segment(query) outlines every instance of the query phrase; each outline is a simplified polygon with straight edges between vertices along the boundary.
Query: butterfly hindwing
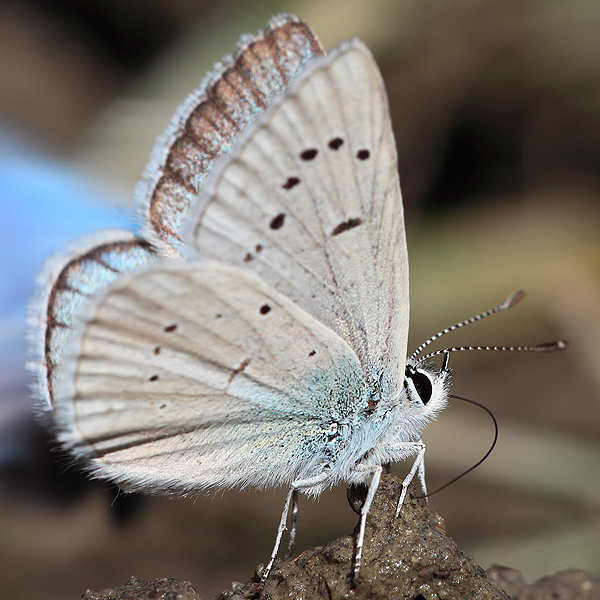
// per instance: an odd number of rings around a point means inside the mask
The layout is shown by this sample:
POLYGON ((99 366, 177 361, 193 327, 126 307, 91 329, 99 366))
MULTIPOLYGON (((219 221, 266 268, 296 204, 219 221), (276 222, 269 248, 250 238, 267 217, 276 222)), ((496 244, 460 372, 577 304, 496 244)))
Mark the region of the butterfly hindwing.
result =
POLYGON ((204 488, 249 484, 261 486, 289 483, 302 474, 317 472, 328 459, 326 426, 334 420, 344 420, 366 407, 364 378, 356 356, 343 340, 283 296, 251 276, 232 268, 160 263, 115 283, 88 310, 69 349, 69 369, 57 394, 57 418, 61 426, 61 440, 82 456, 91 460, 91 469, 100 476, 110 478, 128 489, 153 492, 158 490, 185 492, 204 488))
POLYGON ((384 87, 376 65, 368 49, 358 40, 351 40, 326 56, 315 59, 266 113, 249 125, 236 141, 232 156, 216 165, 205 186, 206 200, 192 213, 184 238, 199 255, 220 260, 255 273, 345 339, 357 354, 373 390, 385 388, 390 395, 398 393, 403 379, 408 323, 408 274, 402 206, 398 180, 395 148, 384 87))
POLYGON ((149 244, 129 231, 108 229, 84 237, 70 246, 64 253, 59 253, 50 259, 39 277, 40 291, 37 298, 32 302, 29 312, 29 334, 34 345, 37 360, 30 365, 37 376, 37 393, 47 409, 55 404, 55 389, 63 371, 65 349, 74 335, 74 325, 83 308, 107 286, 119 277, 153 261, 157 256, 149 244))

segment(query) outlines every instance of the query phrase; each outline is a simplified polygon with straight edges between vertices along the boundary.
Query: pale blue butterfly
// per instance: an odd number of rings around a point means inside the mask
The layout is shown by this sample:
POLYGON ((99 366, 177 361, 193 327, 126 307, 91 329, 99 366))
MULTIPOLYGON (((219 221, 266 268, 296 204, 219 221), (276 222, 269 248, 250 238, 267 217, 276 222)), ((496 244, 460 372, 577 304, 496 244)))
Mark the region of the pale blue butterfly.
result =
MULTIPOLYGON (((438 371, 418 356, 429 341, 406 361, 409 308, 407 251, 395 145, 382 78, 369 50, 357 38, 341 44, 327 55, 310 29, 294 16, 280 15, 258 37, 242 37, 236 57, 226 59, 179 110, 157 146, 138 191, 142 225, 140 236, 121 230, 106 230, 80 241, 71 252, 50 261, 43 276, 43 287, 32 313, 32 329, 41 352, 37 367, 41 393, 56 421, 59 440, 86 464, 92 476, 110 479, 126 490, 184 495, 207 489, 240 486, 290 486, 274 549, 262 579, 270 572, 284 531, 289 507, 299 491, 313 496, 340 482, 369 484, 358 537, 354 573, 359 571, 366 517, 385 464, 416 456, 397 506, 399 510, 409 483, 417 472, 425 491, 423 429, 446 404, 451 380, 446 358, 438 371)), ((514 297, 483 315, 511 306, 514 297)))

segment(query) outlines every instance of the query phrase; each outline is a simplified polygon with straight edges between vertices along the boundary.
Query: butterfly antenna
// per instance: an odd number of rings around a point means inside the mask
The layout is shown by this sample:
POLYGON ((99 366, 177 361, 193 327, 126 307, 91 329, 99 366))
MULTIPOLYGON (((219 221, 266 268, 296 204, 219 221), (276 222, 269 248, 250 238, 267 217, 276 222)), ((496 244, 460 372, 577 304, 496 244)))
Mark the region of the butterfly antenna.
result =
MULTIPOLYGON (((524 298, 526 294, 524 290, 517 290, 502 302, 494 307, 477 315, 442 330, 431 337, 419 346, 411 356, 409 360, 416 360, 423 350, 433 342, 446 334, 470 324, 481 320, 484 318, 501 311, 507 310, 524 298)), ((443 351, 426 356, 425 358, 442 353, 443 351)), ((450 349, 450 351, 455 351, 455 349, 450 349)))
POLYGON ((482 458, 469 468, 443 485, 432 492, 416 497, 419 498, 428 498, 448 487, 475 469, 487 459, 493 450, 497 442, 499 430, 497 421, 493 413, 485 406, 475 401, 462 397, 451 395, 450 397, 470 403, 486 411, 491 418, 493 422, 495 430, 494 438, 488 450, 482 458))
POLYGON ((563 350, 568 348, 568 342, 559 339, 558 341, 540 344, 532 346, 464 346, 448 348, 430 353, 419 359, 423 361, 443 353, 446 357, 450 352, 465 351, 524 351, 547 352, 563 350))

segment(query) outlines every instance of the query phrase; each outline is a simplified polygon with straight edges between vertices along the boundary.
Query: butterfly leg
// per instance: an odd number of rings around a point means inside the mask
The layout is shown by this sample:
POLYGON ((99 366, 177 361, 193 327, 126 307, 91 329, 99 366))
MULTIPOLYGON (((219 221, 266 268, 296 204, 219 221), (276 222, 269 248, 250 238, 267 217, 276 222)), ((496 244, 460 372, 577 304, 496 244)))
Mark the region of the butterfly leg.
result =
POLYGON ((293 481, 287 494, 282 513, 275 543, 269 562, 265 568, 261 579, 260 588, 262 589, 274 564, 279 548, 283 534, 286 528, 286 524, 287 518, 294 493, 300 490, 312 487, 321 483, 329 477, 329 471, 324 470, 315 477, 293 481))
POLYGON ((352 579, 356 581, 359 574, 362 556, 366 523, 366 519, 379 484, 383 467, 379 465, 380 466, 373 467, 373 474, 366 498, 361 510, 360 526, 359 533, 356 544, 356 553, 353 568, 352 579))
POLYGON ((425 476, 425 462, 423 458, 419 465, 418 471, 418 475, 423 495, 425 498, 426 503, 428 503, 427 492, 427 486, 425 476))
POLYGON ((414 478, 415 474, 419 471, 419 478, 423 487, 424 483, 424 466, 421 471, 421 466, 424 462, 424 458, 426 447, 422 440, 410 444, 417 450, 417 456, 408 474, 402 482, 402 491, 398 503, 395 516, 398 517, 402 507, 408 487, 414 478))
POLYGON ((298 503, 298 489, 294 489, 292 494, 291 507, 291 514, 290 533, 287 553, 285 558, 291 558, 295 545, 296 536, 297 530, 297 524, 299 512, 298 503))
POLYGON ((276 558, 283 534, 286 528, 287 515, 288 515, 290 503, 295 489, 292 484, 287 494, 282 513, 274 547, 269 561, 263 573, 260 586, 263 587, 266 580, 267 579, 276 558))

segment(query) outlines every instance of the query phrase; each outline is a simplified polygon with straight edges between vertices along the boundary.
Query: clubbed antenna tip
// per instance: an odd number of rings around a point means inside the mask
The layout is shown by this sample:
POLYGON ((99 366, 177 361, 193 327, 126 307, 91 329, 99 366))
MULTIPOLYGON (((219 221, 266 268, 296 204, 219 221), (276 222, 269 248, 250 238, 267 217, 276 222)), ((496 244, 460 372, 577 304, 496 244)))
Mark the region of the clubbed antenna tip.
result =
POLYGON ((545 343, 537 345, 538 346, 534 347, 540 351, 558 351, 567 349, 569 346, 568 342, 564 340, 558 340, 554 342, 545 343))
POLYGON ((498 308, 501 310, 504 310, 510 308, 515 305, 519 302, 526 296, 526 292, 520 288, 512 294, 501 303, 498 308))

